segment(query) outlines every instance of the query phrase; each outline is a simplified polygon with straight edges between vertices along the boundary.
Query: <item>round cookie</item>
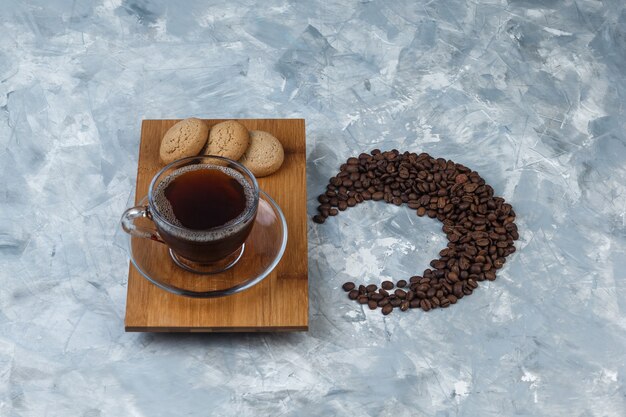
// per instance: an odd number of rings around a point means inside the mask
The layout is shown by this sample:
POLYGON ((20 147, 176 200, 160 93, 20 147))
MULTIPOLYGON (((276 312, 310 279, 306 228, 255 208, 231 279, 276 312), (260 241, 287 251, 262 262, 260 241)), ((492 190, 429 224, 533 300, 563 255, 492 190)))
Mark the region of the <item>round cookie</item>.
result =
POLYGON ((229 120, 217 124, 211 128, 207 145, 204 151, 205 155, 215 155, 231 159, 236 161, 242 156, 248 147, 250 142, 250 136, 248 131, 243 125, 238 122, 233 120, 229 120))
POLYGON ((284 151, 280 142, 272 135, 263 131, 250 131, 250 145, 242 157, 239 161, 245 166, 257 177, 261 177, 269 175, 278 170, 284 161, 284 151))
POLYGON ((162 140, 159 151, 162 162, 167 164, 181 158, 198 155, 206 144, 209 131, 208 127, 202 120, 195 118, 189 118, 180 121, 170 128, 165 134, 162 140))

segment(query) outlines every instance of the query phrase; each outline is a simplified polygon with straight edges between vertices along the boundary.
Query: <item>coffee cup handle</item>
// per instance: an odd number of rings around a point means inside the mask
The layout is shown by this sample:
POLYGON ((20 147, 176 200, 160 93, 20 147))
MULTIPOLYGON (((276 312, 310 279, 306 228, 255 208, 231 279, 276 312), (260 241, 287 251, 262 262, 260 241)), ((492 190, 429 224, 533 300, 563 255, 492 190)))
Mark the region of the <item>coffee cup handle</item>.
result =
POLYGON ((136 206, 126 210, 122 215, 121 222, 122 229, 127 233, 133 236, 153 240, 161 243, 165 243, 155 228, 149 228, 136 225, 135 220, 139 218, 147 218, 152 221, 152 216, 149 210, 148 206, 136 206))

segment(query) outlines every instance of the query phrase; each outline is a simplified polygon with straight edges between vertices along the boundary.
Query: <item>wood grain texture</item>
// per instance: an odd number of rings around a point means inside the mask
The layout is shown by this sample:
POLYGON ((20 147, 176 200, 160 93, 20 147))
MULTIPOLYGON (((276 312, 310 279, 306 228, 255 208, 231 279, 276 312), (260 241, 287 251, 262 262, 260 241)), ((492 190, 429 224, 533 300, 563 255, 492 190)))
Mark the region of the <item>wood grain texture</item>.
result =
MULTIPOLYGON (((252 288, 235 295, 211 299, 188 298, 172 294, 157 287, 142 277, 131 263, 129 269, 125 327, 126 331, 179 332, 300 331, 308 329, 308 284, 306 206, 306 152, 305 125, 303 119, 239 119, 250 130, 261 130, 269 132, 279 139, 285 150, 285 161, 279 171, 270 176, 258 179, 259 186, 277 202, 285 215, 288 227, 288 242, 282 260, 267 278, 252 288)), ((159 146, 164 133, 179 120, 144 120, 142 124, 135 205, 147 194, 151 179, 163 166, 159 159, 159 146)), ((172 268, 163 245, 155 245, 140 239, 139 247, 152 262, 163 262, 163 268, 171 268, 172 281, 186 279, 178 268, 172 268)), ((216 280, 215 286, 219 286, 236 277, 226 275, 216 280)), ((205 120, 210 127, 222 120, 205 120)), ((198 281, 198 286, 207 279, 202 276, 198 281)))

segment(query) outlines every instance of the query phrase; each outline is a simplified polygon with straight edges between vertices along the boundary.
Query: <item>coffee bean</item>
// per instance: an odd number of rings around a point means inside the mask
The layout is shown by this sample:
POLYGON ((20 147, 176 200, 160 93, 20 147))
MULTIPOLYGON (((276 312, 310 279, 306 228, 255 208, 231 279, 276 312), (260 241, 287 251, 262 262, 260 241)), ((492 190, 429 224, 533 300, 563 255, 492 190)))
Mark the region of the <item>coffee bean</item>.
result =
POLYGON ((369 292, 375 292, 378 288, 375 284, 371 284, 366 286, 366 291, 369 292))
POLYGON ((394 284, 390 281, 383 281, 381 285, 382 288, 386 290, 390 290, 394 288, 394 284))
POLYGON ((446 267, 446 262, 439 260, 432 260, 430 264, 433 268, 438 269, 442 269, 446 267))
POLYGON ((371 310, 375 310, 378 306, 377 301, 373 300, 369 300, 368 302, 368 306, 371 310))
POLYGON ((461 298, 463 295, 463 286, 462 282, 458 282, 454 284, 453 289, 453 293, 457 298, 461 298))
POLYGON ((393 310, 393 306, 389 304, 386 304, 382 309, 382 314, 385 315, 389 315, 393 310))
POLYGON ((382 294, 378 293, 370 293, 369 298, 371 299, 369 300, 379 301, 383 299, 384 297, 382 294))
POLYGON ((367 304, 369 301, 368 297, 364 295, 359 295, 357 299, 357 301, 361 304, 367 304))
POLYGON ((401 310, 420 307, 426 311, 439 307, 444 308, 456 303, 458 299, 471 294, 477 288, 480 281, 496 279, 496 271, 504 266, 507 256, 515 252, 514 242, 519 236, 514 209, 500 197, 495 196, 493 188, 486 184, 479 174, 464 166, 442 158, 436 159, 425 153, 419 154, 394 150, 382 152, 376 149, 369 153, 361 153, 358 157, 350 157, 335 176, 330 179, 325 192, 317 198, 320 205, 312 221, 323 224, 327 218, 367 200, 382 201, 396 205, 405 204, 419 216, 427 216, 443 221, 443 230, 449 241, 447 247, 439 253, 439 258, 432 261, 422 276, 415 275, 409 279, 410 287, 408 291, 400 289, 407 286, 406 280, 398 280, 396 291, 391 295, 387 292, 395 287, 391 281, 384 281, 379 291, 369 291, 372 286, 344 287, 350 298, 363 302, 363 296, 377 305, 400 306, 401 310))
POLYGON ((423 194, 418 200, 419 205, 423 207, 427 206, 430 202, 430 196, 426 194, 423 194))
POLYGON ((473 193, 478 187, 478 185, 474 183, 466 183, 463 188, 465 192, 469 193, 473 193))
POLYGON ((419 282, 419 280, 423 277, 417 276, 411 276, 409 282, 412 284, 419 282))
POLYGON ((342 289, 347 292, 351 291, 352 290, 356 287, 354 283, 352 282, 347 282, 342 285, 342 289))
POLYGON ((405 299, 406 297, 406 293, 405 291, 401 289, 396 289, 394 293, 397 297, 401 299, 405 299))
POLYGON ((313 215, 313 220, 315 223, 322 224, 325 222, 325 217, 321 215, 315 215, 314 217, 313 215))

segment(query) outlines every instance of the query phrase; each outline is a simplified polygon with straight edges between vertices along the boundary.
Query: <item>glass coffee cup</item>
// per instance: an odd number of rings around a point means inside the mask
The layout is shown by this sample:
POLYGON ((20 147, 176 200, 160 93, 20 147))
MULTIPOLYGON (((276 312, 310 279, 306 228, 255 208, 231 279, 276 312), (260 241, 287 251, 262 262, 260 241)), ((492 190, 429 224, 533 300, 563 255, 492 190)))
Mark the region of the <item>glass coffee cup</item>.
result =
POLYGON ((241 257, 245 249, 245 241, 253 227, 259 202, 259 188, 254 175, 238 162, 218 156, 196 156, 174 161, 163 168, 152 179, 148 194, 148 205, 132 207, 124 212, 121 219, 122 229, 133 236, 155 240, 168 246, 170 255, 178 266, 192 272, 204 274, 218 273, 232 267, 241 257), (136 221, 140 218, 149 218, 155 227, 140 226, 136 221))

